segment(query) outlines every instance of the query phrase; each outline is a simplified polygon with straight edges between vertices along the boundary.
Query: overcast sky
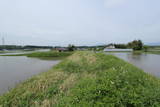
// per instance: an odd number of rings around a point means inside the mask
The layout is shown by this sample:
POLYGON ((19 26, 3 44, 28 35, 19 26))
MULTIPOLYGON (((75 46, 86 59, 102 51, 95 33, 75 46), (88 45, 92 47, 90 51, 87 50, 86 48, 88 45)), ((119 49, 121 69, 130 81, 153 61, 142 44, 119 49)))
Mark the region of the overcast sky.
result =
MULTIPOLYGON (((112 43, 126 43, 135 39, 142 39, 145 43, 160 42, 160 0, 0 0, 0 38, 5 37, 5 44, 28 45, 50 45, 54 46, 57 45, 61 46, 70 44, 81 45, 92 45, 112 43)), ((2 44, 1 40, 0 44, 2 44)))

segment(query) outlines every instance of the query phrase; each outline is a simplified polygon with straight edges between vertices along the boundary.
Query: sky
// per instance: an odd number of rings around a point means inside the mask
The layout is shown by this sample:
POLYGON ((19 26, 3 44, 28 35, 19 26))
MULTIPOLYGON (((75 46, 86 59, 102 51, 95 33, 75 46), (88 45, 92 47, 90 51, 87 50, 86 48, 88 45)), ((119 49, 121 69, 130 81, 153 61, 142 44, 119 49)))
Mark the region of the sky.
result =
MULTIPOLYGON (((0 0, 0 38, 4 36, 5 40, 5 44, 10 45, 44 45, 49 46, 67 46, 68 44, 81 45, 98 45, 112 43, 126 43, 135 39, 141 39, 145 43, 160 42, 160 0, 0 0)), ((1 38, 0 40, 0 45, 2 43, 1 38)))

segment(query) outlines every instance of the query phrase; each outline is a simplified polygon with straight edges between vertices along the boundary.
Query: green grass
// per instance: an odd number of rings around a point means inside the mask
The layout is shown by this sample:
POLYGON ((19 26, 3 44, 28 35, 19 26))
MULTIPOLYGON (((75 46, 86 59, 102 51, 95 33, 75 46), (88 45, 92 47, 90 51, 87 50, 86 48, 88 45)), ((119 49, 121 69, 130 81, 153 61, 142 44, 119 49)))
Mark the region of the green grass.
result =
POLYGON ((84 52, 77 52, 65 59, 60 63, 49 71, 40 74, 29 79, 25 82, 20 84, 15 88, 0 97, 0 106, 9 107, 40 107, 38 106, 45 107, 78 107, 93 107, 126 107, 160 107, 160 81, 157 77, 152 76, 116 57, 111 55, 106 55, 102 53, 84 52))
POLYGON ((132 53, 137 54, 143 54, 141 53, 150 54, 155 54, 159 55, 160 53, 160 51, 146 51, 148 52, 140 51, 135 51, 132 53))
POLYGON ((4 51, 0 51, 0 53, 4 53, 4 51))
MULTIPOLYGON (((153 51, 149 50, 147 52, 143 51, 133 51, 133 54, 143 54, 141 53, 150 54, 155 54, 159 55, 160 53, 160 51, 156 50, 151 50, 153 51)), ((113 52, 116 53, 120 53, 118 52, 113 52)), ((122 53, 124 53, 123 51, 122 53)))
POLYGON ((160 54, 160 51, 149 51, 145 53, 154 54, 160 54))
POLYGON ((24 56, 31 57, 35 57, 43 59, 57 59, 64 58, 73 54, 73 52, 59 52, 50 51, 46 52, 36 52, 25 54, 17 54, 11 55, 13 54, 9 55, 0 55, 3 56, 24 56))
POLYGON ((150 46, 147 53, 152 54, 160 54, 160 46, 152 46, 151 48, 150 46))
POLYGON ((29 54, 26 55, 29 57, 64 57, 68 56, 72 54, 72 52, 57 52, 50 51, 46 52, 36 52, 29 54))

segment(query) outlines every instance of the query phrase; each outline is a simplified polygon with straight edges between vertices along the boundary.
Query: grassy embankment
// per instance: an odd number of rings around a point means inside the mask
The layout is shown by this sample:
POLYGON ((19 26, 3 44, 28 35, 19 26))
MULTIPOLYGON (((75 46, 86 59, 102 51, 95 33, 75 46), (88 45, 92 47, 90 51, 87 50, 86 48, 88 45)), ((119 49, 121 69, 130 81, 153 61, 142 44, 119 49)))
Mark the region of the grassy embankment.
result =
MULTIPOLYGON (((134 54, 143 54, 144 53, 144 54, 157 54, 158 55, 160 54, 160 51, 148 51, 146 52, 142 50, 142 51, 133 51, 132 53, 134 54)), ((128 53, 127 51, 123 51, 123 52, 122 51, 120 52, 120 51, 117 51, 117 52, 107 52, 107 53, 128 53)), ((129 53, 130 53, 130 52, 129 53)))
POLYGON ((49 51, 47 52, 36 52, 28 54, 25 55, 28 57, 35 57, 43 59, 62 59, 73 54, 73 52, 59 52, 49 51))
POLYGON ((4 51, 0 50, 0 53, 12 53, 14 51, 4 51))
POLYGON ((160 51, 149 51, 145 53, 152 54, 160 54, 160 51))
POLYGON ((144 52, 144 53, 151 54, 160 54, 160 46, 150 46, 147 51, 148 52, 144 52))
POLYGON ((46 52, 36 52, 25 54, 19 54, 11 55, 13 54, 9 55, 0 55, 3 56, 24 56, 31 57, 35 57, 43 59, 61 59, 71 55, 72 54, 74 53, 72 52, 60 52, 48 51, 46 52))
POLYGON ((146 51, 133 51, 134 54, 143 54, 141 53, 150 54, 155 54, 159 55, 160 53, 160 51, 150 51, 144 52, 146 51))
POLYGON ((5 53, 2 51, 0 51, 0 53, 5 53))
POLYGON ((69 107, 76 106, 80 107, 89 106, 93 106, 122 107, 149 107, 153 106, 156 107, 160 106, 160 80, 155 77, 148 74, 130 64, 127 63, 111 55, 106 55, 101 53, 83 52, 77 52, 67 58, 60 63, 49 71, 45 72, 33 77, 25 82, 18 85, 18 86, 7 93, 0 97, 0 106, 9 107, 13 106, 20 107, 33 106, 40 107, 38 106, 45 107, 61 107, 59 106, 65 107, 69 107))

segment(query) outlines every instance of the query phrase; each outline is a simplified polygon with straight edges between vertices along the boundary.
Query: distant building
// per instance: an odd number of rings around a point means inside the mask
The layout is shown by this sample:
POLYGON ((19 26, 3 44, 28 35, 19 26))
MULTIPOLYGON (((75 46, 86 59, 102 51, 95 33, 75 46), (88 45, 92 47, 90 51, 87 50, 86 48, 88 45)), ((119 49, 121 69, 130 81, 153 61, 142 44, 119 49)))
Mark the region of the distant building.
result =
POLYGON ((110 45, 108 46, 102 51, 107 52, 132 52, 134 50, 132 49, 116 49, 114 45, 110 45))
POLYGON ((110 45, 105 48, 107 49, 115 49, 115 46, 114 45, 110 45))
POLYGON ((57 48, 55 49, 59 52, 65 52, 69 50, 66 48, 57 48))

